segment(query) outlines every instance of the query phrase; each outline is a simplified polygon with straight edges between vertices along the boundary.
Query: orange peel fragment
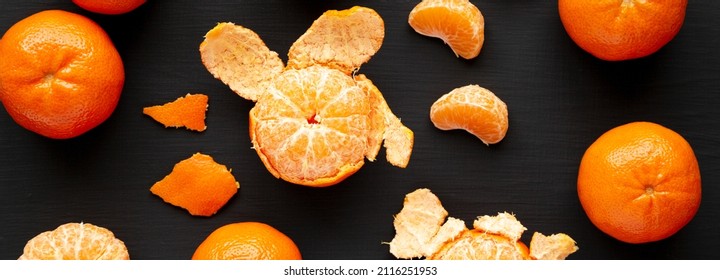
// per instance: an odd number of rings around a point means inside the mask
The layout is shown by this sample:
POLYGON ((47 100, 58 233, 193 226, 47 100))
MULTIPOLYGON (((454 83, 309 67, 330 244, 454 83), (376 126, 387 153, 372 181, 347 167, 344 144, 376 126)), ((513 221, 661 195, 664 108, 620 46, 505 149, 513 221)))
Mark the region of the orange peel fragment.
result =
POLYGON ((548 259, 561 260, 578 250, 575 241, 567 235, 562 233, 546 236, 540 233, 535 233, 528 248, 520 239, 526 228, 511 214, 504 212, 494 216, 480 216, 473 222, 473 229, 468 229, 463 221, 450 217, 438 198, 429 189, 421 188, 406 195, 402 210, 396 216, 394 220, 395 236, 389 244, 391 254, 398 258, 409 259, 414 258, 425 258, 430 260, 443 259, 447 260, 452 259, 476 260, 483 259, 516 259, 520 260, 539 259, 548 259))
POLYGON ((331 10, 327 11, 314 21, 310 28, 294 42, 288 53, 288 68, 300 69, 315 65, 322 65, 342 71, 346 74, 350 74, 368 61, 380 48, 384 39, 384 21, 378 13, 370 8, 357 6, 344 10, 331 10))
POLYGON ((170 173, 151 187, 150 191, 161 198, 166 202, 185 209, 192 215, 197 216, 212 216, 230 200, 237 192, 239 184, 235 179, 231 172, 227 167, 216 162, 210 156, 199 153, 195 153, 189 158, 178 162, 170 173))
POLYGON ((202 63, 214 77, 220 80, 241 97, 249 100, 256 101, 262 95, 272 79, 284 69, 284 65, 277 53, 270 50, 256 33, 249 29, 230 22, 225 22, 218 24, 205 35, 205 39, 199 46, 202 63))
POLYGON ((201 132, 206 129, 205 118, 208 105, 208 96, 203 94, 186 94, 188 95, 162 105, 151 106, 143 108, 143 113, 147 115, 167 127, 176 127, 174 128, 184 127, 190 130, 201 132))

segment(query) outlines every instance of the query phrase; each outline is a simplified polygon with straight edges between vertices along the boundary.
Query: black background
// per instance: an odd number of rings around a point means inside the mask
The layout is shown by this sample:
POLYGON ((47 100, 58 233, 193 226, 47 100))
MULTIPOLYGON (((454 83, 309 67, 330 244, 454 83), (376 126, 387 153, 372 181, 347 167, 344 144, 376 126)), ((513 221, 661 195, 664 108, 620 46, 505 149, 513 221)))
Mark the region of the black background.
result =
POLYGON ((305 259, 394 259, 385 243, 394 238, 393 217, 401 209, 404 195, 423 186, 437 194, 451 215, 470 223, 477 216, 505 211, 513 212, 528 229, 522 239, 527 242, 533 231, 547 233, 565 232, 577 240, 580 250, 569 259, 720 259, 720 190, 720 119, 716 110, 720 105, 720 40, 720 1, 690 1, 683 27, 674 40, 650 57, 626 62, 604 62, 578 49, 562 28, 555 1, 473 1, 486 17, 485 44, 478 58, 469 61, 457 58, 441 40, 418 35, 407 23, 408 12, 420 1, 266 1, 152 1, 127 15, 113 16, 94 14, 80 9, 68 0, 45 1, 3 0, 0 4, 0 28, 3 32, 20 19, 45 9, 61 9, 83 14, 98 22, 111 36, 125 62, 126 82, 119 105, 109 120, 81 137, 62 141, 44 138, 17 126, 4 110, 0 110, 0 259, 14 259, 21 255, 24 244, 34 236, 68 222, 88 222, 108 228, 127 244, 132 259, 189 259, 200 242, 213 230, 228 223, 259 220, 280 229, 297 243, 305 259), (296 186, 271 177, 251 147, 248 132, 248 113, 253 103, 238 97, 204 68, 197 49, 204 36, 217 22, 231 21, 252 29, 285 61, 288 48, 327 9, 343 9, 360 4, 375 9, 385 20, 386 36, 382 48, 361 70, 381 89, 392 109, 415 134, 415 148, 408 168, 395 168, 384 160, 384 153, 342 183, 322 190, 296 186), (623 244, 602 233, 589 222, 576 197, 576 177, 582 153, 602 133, 618 125, 639 120, 657 122, 683 135, 694 148, 702 172, 703 198, 698 214, 684 229, 664 241, 640 245, 623 244), (174 164, 197 152, 205 153, 230 168, 241 186, 237 195, 215 215, 209 218, 192 217, 183 209, 170 205, 148 192, 151 185, 169 173, 174 164), (505 140, 489 147, 464 131, 439 131, 428 118, 430 104, 451 89, 476 83, 495 92, 508 105, 510 124, 505 140), (141 113, 144 106, 161 104, 195 91, 210 95, 206 132, 198 133, 180 129, 167 129, 141 113))

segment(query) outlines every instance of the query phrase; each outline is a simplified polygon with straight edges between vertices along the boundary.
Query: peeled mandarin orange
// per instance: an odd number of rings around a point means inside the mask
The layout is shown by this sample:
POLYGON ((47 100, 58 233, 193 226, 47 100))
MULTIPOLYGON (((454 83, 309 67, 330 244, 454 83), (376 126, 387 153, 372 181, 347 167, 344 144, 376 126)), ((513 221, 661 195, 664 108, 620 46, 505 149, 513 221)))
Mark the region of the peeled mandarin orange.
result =
POLYGON ((269 90, 250 112, 250 134, 255 150, 271 173, 289 182, 312 186, 324 186, 336 183, 359 170, 364 164, 364 157, 368 149, 368 138, 371 132, 381 133, 372 129, 373 125, 368 115, 371 111, 372 107, 368 93, 357 86, 352 78, 339 71, 323 67, 313 66, 297 70, 287 70, 275 79, 269 90))
POLYGON ((692 147, 682 136, 668 128, 651 122, 633 122, 610 129, 589 146, 582 158, 579 169, 577 185, 578 196, 582 206, 591 222, 605 233, 621 241, 629 243, 644 243, 662 240, 675 234, 691 221, 699 208, 701 200, 701 179, 699 166, 692 147))
POLYGON ((75 4, 84 9, 93 12, 102 14, 113 15, 117 15, 127 13, 137 8, 146 2, 146 0, 72 0, 75 4))
POLYGON ((237 192, 239 184, 227 167, 216 162, 210 156, 199 153, 194 153, 190 158, 183 160, 176 164, 171 172, 161 180, 155 183, 150 189, 152 193, 160 197, 166 202, 185 209, 192 215, 199 216, 212 216, 230 200, 237 192))
POLYGON ((417 258, 425 258, 431 260, 463 260, 512 259, 524 260, 533 259, 548 259, 561 260, 578 250, 575 241, 566 234, 560 233, 546 236, 536 232, 533 236, 528 248, 520 239, 526 228, 511 214, 504 212, 494 216, 480 216, 473 223, 473 229, 468 229, 462 220, 450 217, 438 198, 429 189, 421 188, 406 195, 402 210, 394 217, 395 236, 389 244, 391 254, 398 258, 408 259, 417 258))
POLYGON ((432 122, 437 128, 442 130, 463 129, 474 135, 486 144, 494 144, 500 141, 505 137, 508 127, 508 116, 507 105, 493 93, 486 89, 476 85, 469 85, 455 89, 439 98, 431 107, 430 112, 430 118, 432 122))
POLYGON ((47 231, 40 234, 28 241, 24 248, 23 254, 19 258, 19 260, 129 260, 129 255, 128 250, 123 242, 115 237, 113 233, 108 229, 87 223, 66 223, 51 231, 47 231))
POLYGON ((584 50, 601 59, 611 61, 617 61, 641 58, 655 53, 674 38, 683 25, 688 1, 684 0, 558 0, 558 6, 560 18, 565 29, 573 41, 584 50))
POLYGON ((44 136, 55 139, 64 139, 76 137, 98 126, 110 117, 117 105, 123 88, 125 77, 123 63, 119 54, 106 32, 97 24, 84 16, 60 10, 47 10, 32 15, 16 23, 5 33, 0 41, 0 99, 8 113, 16 123, 29 130, 44 136))
POLYGON ((193 260, 302 260, 301 254, 296 244, 286 235, 275 228, 267 224, 258 222, 240 222, 222 226, 211 233, 197 248, 192 257, 193 260))
POLYGON ((484 17, 478 8, 468 0, 424 0, 413 8, 409 15, 408 24, 417 32, 423 35, 442 39, 452 50, 456 55, 466 59, 476 58, 479 54, 484 42, 484 27, 485 29, 484 17))
POLYGON ((205 120, 208 103, 208 96, 204 94, 188 94, 171 102, 160 105, 151 106, 143 108, 143 113, 149 116, 162 124, 166 127, 184 127, 190 130, 201 132, 206 129, 205 120))
POLYGON ((324 12, 290 48, 288 66, 284 68, 276 53, 269 50, 255 32, 231 23, 220 23, 207 34, 200 48, 203 63, 214 76, 220 79, 245 98, 258 101, 250 113, 250 135, 253 147, 270 173, 286 181, 304 186, 323 187, 337 184, 361 168, 365 158, 373 162, 382 144, 386 146, 386 159, 397 167, 407 167, 415 136, 392 112, 378 88, 364 75, 355 72, 378 51, 384 38, 384 21, 374 10, 362 6, 345 10, 324 12))

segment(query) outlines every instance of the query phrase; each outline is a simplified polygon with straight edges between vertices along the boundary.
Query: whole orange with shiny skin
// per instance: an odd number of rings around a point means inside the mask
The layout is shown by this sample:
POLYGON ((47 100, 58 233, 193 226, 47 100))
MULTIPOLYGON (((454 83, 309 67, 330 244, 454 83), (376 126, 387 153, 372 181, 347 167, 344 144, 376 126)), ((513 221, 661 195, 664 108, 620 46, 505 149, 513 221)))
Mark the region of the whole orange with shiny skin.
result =
POLYGON ((648 122, 634 122, 613 128, 598 138, 586 151, 580 163, 577 185, 578 196, 585 212, 594 225, 607 234, 621 241, 629 243, 644 243, 662 240, 674 234, 690 222, 698 210, 701 202, 701 179, 699 165, 691 146, 681 135, 663 126, 648 122))
POLYGON ((72 0, 73 3, 86 10, 97 13, 109 15, 117 15, 127 13, 134 10, 145 3, 147 0, 72 0))
POLYGON ((110 116, 117 106, 125 80, 123 64, 119 54, 106 32, 97 24, 84 16, 60 10, 47 10, 32 15, 18 22, 9 28, 0 41, 0 99, 8 113, 18 124, 27 129, 50 138, 65 139, 78 136, 101 124, 110 116))
POLYGON ((299 250, 295 243, 288 236, 271 226, 267 224, 259 222, 239 222, 222 226, 211 233, 198 247, 192 257, 193 260, 301 260, 302 258, 299 250))
POLYGON ((688 0, 559 0, 558 5, 560 18, 565 29, 574 42, 584 50, 601 59, 611 61, 619 61, 640 58, 653 54, 673 39, 682 27, 686 12, 688 0))

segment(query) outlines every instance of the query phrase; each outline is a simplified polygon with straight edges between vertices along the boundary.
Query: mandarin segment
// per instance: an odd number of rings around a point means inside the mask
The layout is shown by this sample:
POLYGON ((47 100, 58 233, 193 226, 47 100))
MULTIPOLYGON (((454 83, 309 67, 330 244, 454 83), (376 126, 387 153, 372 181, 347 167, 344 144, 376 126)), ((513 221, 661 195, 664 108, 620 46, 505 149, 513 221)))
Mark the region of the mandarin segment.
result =
POLYGON ((508 127, 508 116, 507 105, 491 91, 476 85, 467 85, 453 90, 441 97, 432 104, 430 111, 430 118, 433 124, 439 129, 443 130, 462 129, 474 135, 487 145, 498 143, 505 137, 508 127))
POLYGON ((484 17, 478 8, 468 0, 423 0, 412 9, 409 15, 408 22, 413 29, 420 34, 431 37, 439 38, 449 45, 455 55, 467 59, 476 58, 479 54, 484 42, 484 27, 485 29, 484 17))
POLYGON ((210 156, 199 153, 195 153, 189 158, 178 162, 170 173, 151 187, 150 191, 161 198, 166 202, 185 209, 192 215, 197 216, 212 216, 230 200, 237 192, 239 184, 227 167, 216 162, 210 156))
POLYGON ((581 160, 578 173, 577 190, 580 202, 590 221, 602 231, 618 240, 629 243, 644 243, 658 241, 672 236, 691 221, 699 209, 702 195, 699 164, 691 146, 681 135, 670 129, 655 123, 647 122, 633 122, 618 126, 605 132, 589 146, 581 160))
POLYGON ((421 188, 406 195, 401 211, 395 216, 394 223, 396 234, 390 244, 390 251, 395 257, 407 259, 414 258, 425 258, 431 260, 475 260, 498 259, 520 260, 539 259, 564 259, 578 249, 573 239, 564 234, 557 234, 547 237, 541 234, 534 235, 529 249, 520 239, 521 235, 527 229, 511 214, 504 212, 494 216, 485 215, 477 218, 473 224, 473 229, 468 229, 463 221, 452 217, 445 219, 448 214, 437 197, 429 189, 421 188), (539 247, 534 250, 533 246, 539 247))
POLYGON ((114 234, 106 228, 87 223, 68 223, 61 225, 53 230, 44 232, 36 236, 28 241, 19 260, 129 260, 129 254, 124 242, 116 238, 114 234))
POLYGON ((166 127, 184 127, 190 130, 201 132, 206 129, 205 118, 208 105, 208 96, 204 94, 186 94, 188 95, 162 105, 151 106, 143 108, 143 113, 149 116, 162 124, 166 127))
POLYGON ((218 24, 205 35, 205 39, 200 45, 201 61, 212 75, 230 87, 235 93, 248 100, 256 101, 263 93, 273 78, 283 70, 284 65, 277 53, 270 50, 255 32, 247 28, 228 22, 218 24))
POLYGON ((327 67, 340 70, 346 74, 350 74, 371 58, 380 48, 384 39, 384 21, 377 12, 369 8, 356 6, 345 10, 329 10, 319 17, 304 34, 295 41, 288 53, 288 68, 300 69, 314 65, 323 65, 327 67))

